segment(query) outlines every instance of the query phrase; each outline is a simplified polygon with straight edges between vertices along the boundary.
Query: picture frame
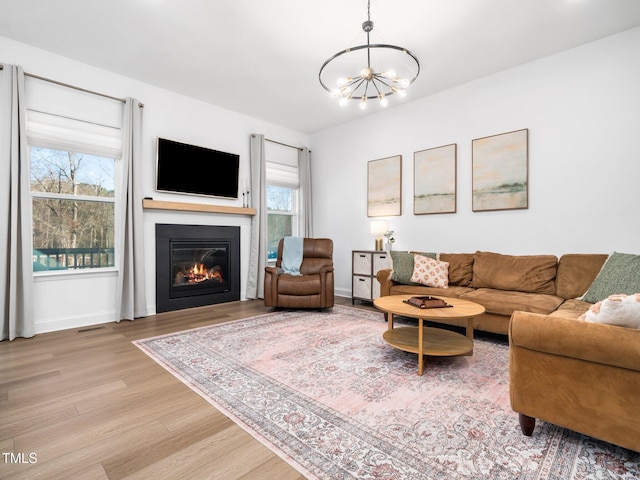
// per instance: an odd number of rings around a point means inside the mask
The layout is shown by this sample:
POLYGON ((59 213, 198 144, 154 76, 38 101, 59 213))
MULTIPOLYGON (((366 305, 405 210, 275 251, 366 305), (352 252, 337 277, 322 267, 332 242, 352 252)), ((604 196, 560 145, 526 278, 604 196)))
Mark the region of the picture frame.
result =
POLYGON ((457 143, 414 152, 414 215, 450 213, 456 213, 457 207, 457 143))
POLYGON ((367 171, 367 213, 368 217, 375 217, 398 216, 402 214, 402 155, 393 156, 374 160, 368 162, 367 171))
POLYGON ((473 212, 503 210, 528 209, 528 129, 518 130, 472 140, 472 208, 473 212))

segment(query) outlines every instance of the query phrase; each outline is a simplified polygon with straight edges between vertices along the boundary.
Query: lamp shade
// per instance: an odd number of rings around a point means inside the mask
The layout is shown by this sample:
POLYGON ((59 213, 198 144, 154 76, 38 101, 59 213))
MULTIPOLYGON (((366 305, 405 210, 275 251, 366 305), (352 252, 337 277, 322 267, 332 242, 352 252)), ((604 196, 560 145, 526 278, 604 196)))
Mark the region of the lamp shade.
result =
POLYGON ((387 221, 383 220, 375 220, 370 222, 370 233, 373 235, 384 235, 388 230, 388 228, 387 221))

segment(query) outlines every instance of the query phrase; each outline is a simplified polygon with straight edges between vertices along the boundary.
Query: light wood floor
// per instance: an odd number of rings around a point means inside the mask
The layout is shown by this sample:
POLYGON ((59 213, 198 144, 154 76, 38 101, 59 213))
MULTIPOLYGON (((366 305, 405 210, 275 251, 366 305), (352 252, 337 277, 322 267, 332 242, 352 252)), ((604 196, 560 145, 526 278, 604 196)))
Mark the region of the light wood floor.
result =
MULTIPOLYGON (((177 479, 304 479, 300 474, 157 364, 132 344, 133 340, 251 316, 271 311, 260 301, 244 301, 166 313, 135 320, 38 335, 34 338, 0 342, 0 479, 177 479)), ((351 305, 350 299, 336 297, 336 303, 351 305)), ((360 308, 374 308, 364 303, 360 308)))

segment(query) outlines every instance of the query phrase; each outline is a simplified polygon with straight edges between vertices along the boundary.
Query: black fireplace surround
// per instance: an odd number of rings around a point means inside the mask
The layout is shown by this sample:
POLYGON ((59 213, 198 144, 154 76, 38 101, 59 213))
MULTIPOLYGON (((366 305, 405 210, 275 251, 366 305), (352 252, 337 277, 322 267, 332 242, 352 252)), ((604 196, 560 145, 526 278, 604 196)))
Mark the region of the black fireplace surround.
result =
POLYGON ((156 313, 240 300, 240 227, 226 226, 188 225, 172 224, 156 224, 156 313))

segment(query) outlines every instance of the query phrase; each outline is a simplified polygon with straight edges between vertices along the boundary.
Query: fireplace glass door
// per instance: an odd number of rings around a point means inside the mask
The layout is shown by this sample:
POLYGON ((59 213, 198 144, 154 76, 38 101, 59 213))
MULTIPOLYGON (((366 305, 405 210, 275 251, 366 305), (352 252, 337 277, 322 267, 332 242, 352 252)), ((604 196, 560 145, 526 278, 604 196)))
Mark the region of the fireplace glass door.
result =
POLYGON ((229 242, 224 241, 206 242, 195 242, 171 241, 171 283, 170 294, 171 298, 177 298, 225 292, 230 291, 229 242))

